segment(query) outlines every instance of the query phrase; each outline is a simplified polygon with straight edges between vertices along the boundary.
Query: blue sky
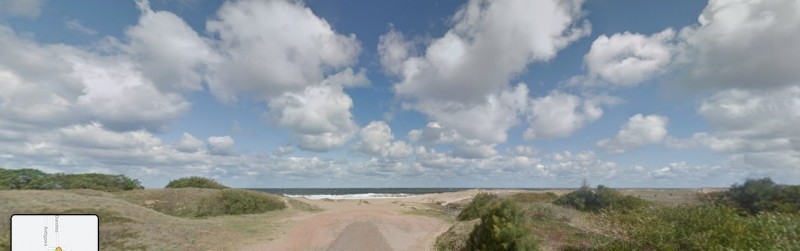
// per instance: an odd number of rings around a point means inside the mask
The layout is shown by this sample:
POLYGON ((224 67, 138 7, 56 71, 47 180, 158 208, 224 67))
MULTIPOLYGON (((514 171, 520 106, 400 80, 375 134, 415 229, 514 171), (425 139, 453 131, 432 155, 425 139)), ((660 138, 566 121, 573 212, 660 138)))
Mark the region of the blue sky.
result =
POLYGON ((0 155, 0 166, 7 168, 37 168, 50 172, 94 172, 124 174, 141 180, 147 187, 161 187, 171 179, 192 175, 208 176, 235 187, 572 187, 584 180, 619 187, 681 187, 726 186, 749 177, 769 176, 778 181, 793 183, 800 179, 800 134, 791 126, 800 121, 800 73, 794 69, 800 55, 800 5, 793 1, 535 1, 513 0, 483 1, 198 1, 94 1, 0 0, 0 155))

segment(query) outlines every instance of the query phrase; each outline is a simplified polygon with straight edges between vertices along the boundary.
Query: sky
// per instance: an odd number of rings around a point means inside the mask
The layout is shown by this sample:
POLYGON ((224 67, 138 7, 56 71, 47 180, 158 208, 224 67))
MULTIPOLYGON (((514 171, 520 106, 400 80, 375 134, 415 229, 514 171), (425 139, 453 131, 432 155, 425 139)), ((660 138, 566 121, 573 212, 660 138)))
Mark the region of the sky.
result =
POLYGON ((207 176, 233 187, 576 187, 583 181, 615 187, 722 187, 752 178, 769 177, 778 182, 798 184, 800 175, 800 117, 800 2, 792 0, 660 1, 503 0, 375 1, 360 0, 104 1, 0 0, 0 168, 36 168, 46 172, 123 174, 141 181, 147 187, 163 187, 169 180, 189 176, 207 176))

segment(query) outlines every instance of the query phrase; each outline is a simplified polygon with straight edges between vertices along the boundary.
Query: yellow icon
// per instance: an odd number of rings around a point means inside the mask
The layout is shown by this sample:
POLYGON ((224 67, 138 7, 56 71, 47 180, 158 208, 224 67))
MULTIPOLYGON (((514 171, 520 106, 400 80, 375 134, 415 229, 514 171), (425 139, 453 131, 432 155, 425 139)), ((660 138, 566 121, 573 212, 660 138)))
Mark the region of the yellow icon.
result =
POLYGON ((56 247, 55 251, 62 251, 62 248, 60 247, 56 247))

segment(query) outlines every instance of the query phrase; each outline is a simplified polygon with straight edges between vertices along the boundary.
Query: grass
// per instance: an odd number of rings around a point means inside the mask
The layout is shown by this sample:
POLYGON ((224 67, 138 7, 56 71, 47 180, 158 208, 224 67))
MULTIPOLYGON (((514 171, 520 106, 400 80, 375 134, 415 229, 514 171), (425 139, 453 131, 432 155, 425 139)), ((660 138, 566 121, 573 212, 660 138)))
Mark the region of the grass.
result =
POLYGON ((437 218, 442 219, 450 223, 454 223, 458 211, 449 210, 449 208, 441 205, 437 203, 423 203, 418 207, 411 207, 410 210, 404 212, 405 214, 416 215, 428 216, 437 218))
MULTIPOLYGON (((576 210, 555 205, 551 203, 557 197, 554 193, 531 192, 523 192, 499 197, 483 195, 483 201, 462 205, 461 208, 468 208, 477 212, 485 210, 485 206, 493 201, 505 199, 511 201, 519 206, 522 214, 528 221, 527 226, 535 239, 541 240, 541 249, 546 250, 559 250, 572 247, 581 247, 604 244, 610 241, 611 237, 600 232, 595 214, 580 212, 576 210)), ((456 221, 453 226, 436 239, 436 250, 466 250, 466 242, 473 227, 479 223, 477 219, 462 221, 456 221)))
POLYGON ((224 189, 229 188, 221 184, 214 180, 208 178, 196 176, 191 177, 181 178, 180 179, 172 180, 167 184, 165 188, 198 188, 219 189, 224 189))
MULTIPOLYGON (((800 250, 800 214, 792 210, 800 204, 790 204, 784 195, 796 193, 796 186, 776 185, 768 188, 779 188, 773 197, 765 196, 760 191, 769 189, 742 189, 749 193, 747 199, 766 202, 761 204, 752 203, 772 210, 761 211, 754 215, 749 214, 747 208, 733 202, 735 198, 722 189, 639 189, 613 190, 604 187, 597 189, 584 188, 563 193, 560 200, 554 198, 554 194, 524 192, 496 197, 484 196, 478 201, 467 204, 464 209, 482 216, 487 206, 497 201, 506 200, 516 203, 521 209, 532 237, 541 241, 540 248, 544 250, 800 250), (566 206, 556 205, 559 201, 566 206)), ((436 250, 470 250, 465 241, 478 220, 456 222, 450 229, 437 238, 436 250)))
POLYGON ((283 209, 287 206, 280 197, 262 192, 234 189, 228 189, 179 188, 175 189, 151 189, 117 193, 119 197, 129 202, 170 215, 182 217, 205 217, 227 215, 262 213, 270 211, 283 209))
POLYGON ((261 242, 277 236, 282 230, 284 223, 278 223, 277 219, 285 218, 297 211, 287 210, 277 210, 259 214, 223 215, 212 217, 178 217, 157 211, 145 206, 144 201, 159 199, 180 199, 185 207, 191 199, 201 197, 207 193, 202 189, 156 189, 113 192, 112 193, 86 190, 50 190, 46 191, 26 190, 12 190, 0 191, 0 250, 8 250, 9 216, 16 213, 92 213, 100 215, 101 250, 236 250, 238 245, 244 245, 261 242), (157 196, 150 199, 146 196, 157 196))

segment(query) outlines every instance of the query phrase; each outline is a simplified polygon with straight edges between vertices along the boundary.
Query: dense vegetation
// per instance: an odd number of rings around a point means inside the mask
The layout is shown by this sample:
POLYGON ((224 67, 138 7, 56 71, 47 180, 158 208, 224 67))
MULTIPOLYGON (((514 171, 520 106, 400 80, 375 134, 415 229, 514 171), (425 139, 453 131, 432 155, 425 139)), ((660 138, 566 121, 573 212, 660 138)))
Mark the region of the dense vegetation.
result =
POLYGON ((41 190, 62 189, 90 189, 106 191, 130 190, 143 188, 138 180, 129 178, 123 175, 112 175, 91 173, 89 174, 65 174, 61 173, 55 174, 49 174, 33 169, 23 169, 9 170, 0 168, 0 190, 5 189, 37 189, 41 190))
MULTIPOLYGON (((470 203, 465 206, 454 226, 437 239, 437 250, 511 250, 518 249, 531 250, 539 248, 557 250, 800 250, 800 186, 775 184, 771 179, 759 179, 750 179, 741 184, 736 184, 724 191, 702 194, 700 201, 692 198, 688 193, 683 203, 663 205, 645 201, 636 196, 626 195, 600 184, 595 190, 586 185, 572 192, 557 197, 553 194, 541 193, 520 193, 507 196, 480 194, 470 203)), ((650 192, 649 198, 665 196, 673 196, 673 191, 650 192)))
POLYGON ((168 215, 191 218, 198 217, 207 217, 224 215, 253 214, 282 209, 286 207, 284 200, 278 196, 267 193, 247 190, 233 189, 184 188, 182 189, 149 189, 116 194, 121 198, 132 203, 140 205, 168 215))
POLYGON ((524 214, 516 204, 509 200, 504 199, 491 202, 487 207, 486 211, 480 215, 481 222, 470 233, 466 248, 468 250, 480 250, 484 251, 505 250, 514 250, 525 251, 538 249, 538 243, 533 237, 524 214))
POLYGON ((457 219, 462 221, 476 219, 480 217, 492 202, 496 201, 498 198, 496 195, 488 193, 478 193, 466 207, 461 211, 457 217, 457 219))
POLYGON ((746 212, 753 215, 763 212, 772 212, 795 213, 800 212, 800 186, 778 185, 768 178, 750 179, 743 184, 734 184, 728 191, 724 193, 724 196, 737 207, 746 212))
POLYGON ((649 203, 642 199, 636 197, 624 195, 610 188, 600 185, 595 189, 589 188, 587 184, 577 190, 561 196, 554 201, 555 204, 565 206, 571 207, 577 210, 581 211, 600 212, 601 210, 622 211, 628 211, 647 206, 649 203))
POLYGON ((229 188, 211 179, 203 177, 195 176, 191 177, 181 178, 180 179, 172 180, 166 185, 166 188, 200 188, 221 189, 229 188))
MULTIPOLYGON (((286 205, 281 199, 262 192, 233 189, 225 189, 219 196, 205 202, 208 205, 222 205, 222 214, 231 215, 261 213, 274 210, 284 209, 286 205)), ((213 214, 213 210, 209 213, 213 214)))
POLYGON ((711 204, 690 204, 673 207, 650 208, 627 213, 609 213, 603 216, 621 237, 605 245, 600 245, 594 249, 603 250, 797 250, 800 246, 800 215, 794 214, 772 213, 766 213, 753 216, 740 216, 735 208, 722 204, 711 204))

